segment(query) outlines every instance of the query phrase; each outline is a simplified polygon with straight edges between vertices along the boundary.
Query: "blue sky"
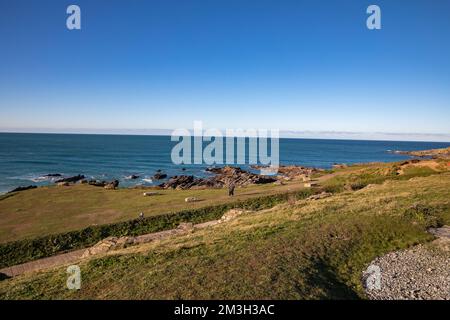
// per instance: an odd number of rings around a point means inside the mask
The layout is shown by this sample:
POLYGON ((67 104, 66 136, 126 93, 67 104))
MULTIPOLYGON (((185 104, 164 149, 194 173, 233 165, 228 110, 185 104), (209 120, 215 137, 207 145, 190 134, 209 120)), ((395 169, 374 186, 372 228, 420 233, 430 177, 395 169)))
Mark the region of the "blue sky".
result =
POLYGON ((366 132, 431 134, 438 133, 450 136, 450 1, 379 1, 347 0, 343 1, 189 0, 134 1, 116 0, 54 0, 0 0, 0 130, 90 132, 99 130, 191 128, 194 120, 202 120, 205 127, 230 128, 263 128, 315 132, 366 132), (82 31, 66 30, 66 7, 71 4, 80 5, 82 13, 82 31), (366 28, 366 8, 371 4, 380 5, 382 12, 382 30, 371 31, 366 28))

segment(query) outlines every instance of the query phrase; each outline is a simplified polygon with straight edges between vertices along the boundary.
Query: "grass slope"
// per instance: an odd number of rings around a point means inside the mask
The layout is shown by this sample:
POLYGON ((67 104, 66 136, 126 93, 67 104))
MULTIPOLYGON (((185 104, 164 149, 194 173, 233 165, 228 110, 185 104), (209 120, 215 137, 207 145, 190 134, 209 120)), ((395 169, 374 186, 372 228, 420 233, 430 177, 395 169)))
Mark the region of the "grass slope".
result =
POLYGON ((82 274, 82 288, 78 291, 70 291, 65 288, 66 277, 65 268, 8 279, 0 282, 0 299, 42 299, 47 298, 70 299, 181 299, 207 298, 250 299, 344 299, 363 298, 363 293, 360 281, 361 273, 372 259, 388 252, 431 240, 432 236, 425 232, 427 227, 450 222, 450 173, 407 179, 396 179, 356 191, 346 191, 328 198, 316 201, 301 200, 280 205, 273 208, 246 214, 231 222, 195 232, 191 234, 136 247, 131 247, 116 253, 80 263, 82 274))
POLYGON ((144 212, 146 217, 172 212, 211 206, 290 190, 299 190, 303 185, 299 183, 293 183, 284 186, 268 185, 251 186, 238 189, 234 198, 228 197, 226 189, 191 190, 149 190, 159 192, 160 195, 148 197, 142 195, 145 190, 133 189, 106 190, 102 188, 85 185, 78 185, 67 187, 43 187, 4 196, 0 201, 0 243, 78 230, 90 226, 121 222, 137 218, 140 212, 144 212), (183 201, 187 197, 195 197, 202 201, 190 203, 183 201))

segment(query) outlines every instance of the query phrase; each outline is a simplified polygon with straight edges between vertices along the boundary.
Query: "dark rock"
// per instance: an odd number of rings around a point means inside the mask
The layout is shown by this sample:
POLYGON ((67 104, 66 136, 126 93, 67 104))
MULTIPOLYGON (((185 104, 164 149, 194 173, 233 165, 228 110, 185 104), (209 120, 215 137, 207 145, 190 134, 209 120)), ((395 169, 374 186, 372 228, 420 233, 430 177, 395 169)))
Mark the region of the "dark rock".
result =
POLYGON ((168 182, 158 185, 162 188, 166 189, 170 188, 175 189, 207 188, 222 188, 232 183, 236 186, 241 186, 253 184, 261 184, 275 182, 277 178, 254 174, 241 169, 242 168, 230 167, 224 167, 222 168, 207 168, 206 171, 217 174, 215 176, 207 178, 196 178, 190 174, 190 176, 184 175, 171 177, 168 182))
POLYGON ((138 179, 140 177, 137 175, 131 175, 129 178, 129 179, 134 180, 138 179))
POLYGON ((157 180, 161 180, 167 178, 167 174, 161 173, 157 172, 159 173, 156 173, 153 177, 153 179, 157 180))
POLYGON ((113 180, 112 182, 108 183, 103 187, 106 189, 111 190, 115 190, 119 185, 119 181, 117 180, 113 180))
POLYGON ((62 177, 62 175, 57 173, 53 173, 55 174, 48 174, 44 176, 46 177, 62 177))
POLYGON ((89 180, 87 183, 90 185, 99 187, 103 187, 108 183, 105 181, 93 180, 89 180))
POLYGON ((181 175, 183 176, 174 176, 169 179, 166 183, 160 184, 160 188, 161 187, 165 189, 177 189, 175 188, 183 189, 187 189, 191 187, 194 183, 195 180, 194 176, 187 176, 181 175))
POLYGON ((27 186, 21 186, 14 189, 8 192, 9 193, 24 191, 26 190, 33 189, 37 188, 37 186, 31 185, 27 186))
POLYGON ((56 182, 55 180, 55 183, 59 183, 64 182, 74 183, 85 178, 85 176, 83 175, 79 175, 71 177, 70 177, 57 180, 56 182))

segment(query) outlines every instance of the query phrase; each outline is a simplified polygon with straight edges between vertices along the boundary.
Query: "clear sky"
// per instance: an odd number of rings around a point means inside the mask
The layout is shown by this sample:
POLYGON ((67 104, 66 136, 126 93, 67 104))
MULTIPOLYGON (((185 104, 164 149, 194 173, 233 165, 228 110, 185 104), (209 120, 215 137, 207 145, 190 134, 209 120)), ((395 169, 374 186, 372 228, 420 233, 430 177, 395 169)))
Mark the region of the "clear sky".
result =
POLYGON ((118 0, 0 0, 0 130, 44 130, 69 131, 74 129, 88 132, 97 130, 191 128, 194 120, 202 120, 207 127, 228 128, 272 128, 303 131, 411 133, 422 134, 440 133, 450 136, 450 1, 428 0, 409 1, 399 0, 380 1, 348 0, 311 1, 259 0, 136 0, 132 1, 118 0), (366 8, 371 4, 380 5, 382 12, 382 29, 373 31, 366 29, 366 8), (66 27, 66 7, 74 3, 81 7, 82 30, 69 31, 66 27))

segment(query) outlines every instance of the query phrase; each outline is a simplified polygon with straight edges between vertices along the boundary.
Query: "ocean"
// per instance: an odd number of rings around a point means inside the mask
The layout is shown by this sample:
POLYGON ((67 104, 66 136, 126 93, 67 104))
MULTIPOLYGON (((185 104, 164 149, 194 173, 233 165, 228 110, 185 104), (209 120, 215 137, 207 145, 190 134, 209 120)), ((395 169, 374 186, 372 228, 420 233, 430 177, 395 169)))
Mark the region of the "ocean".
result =
MULTIPOLYGON (((176 165, 171 162, 171 148, 178 142, 172 142, 170 136, 99 135, 77 134, 44 134, 0 133, 0 194, 19 186, 52 184, 55 178, 44 177, 49 174, 59 174, 66 176, 82 174, 90 179, 109 180, 118 179, 122 187, 140 184, 151 185, 162 183, 159 181, 153 181, 152 177, 157 170, 161 170, 169 176, 186 174, 202 177, 209 174, 205 171, 206 165, 176 165), (139 175, 138 179, 132 180, 128 178, 132 175, 139 175)), ((321 168, 330 168, 335 163, 387 162, 408 159, 408 156, 390 153, 389 150, 417 150, 448 147, 450 143, 426 142, 367 141, 347 140, 292 139, 280 139, 280 164, 285 165, 293 164, 321 168)))

